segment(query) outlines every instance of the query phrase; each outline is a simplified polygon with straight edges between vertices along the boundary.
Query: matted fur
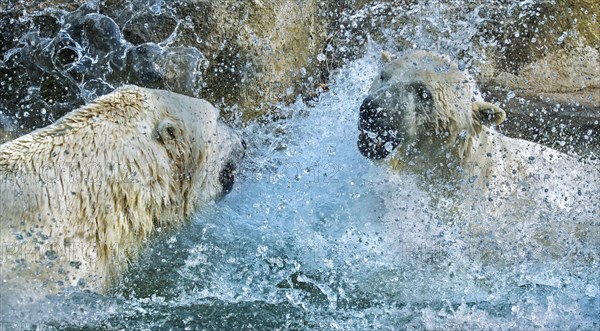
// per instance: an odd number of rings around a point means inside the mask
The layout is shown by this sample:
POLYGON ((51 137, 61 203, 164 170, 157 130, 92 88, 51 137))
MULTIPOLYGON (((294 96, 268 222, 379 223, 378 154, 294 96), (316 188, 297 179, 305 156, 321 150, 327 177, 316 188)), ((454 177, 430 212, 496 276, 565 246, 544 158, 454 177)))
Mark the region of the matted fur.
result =
POLYGON ((168 92, 129 86, 120 89, 68 114, 55 123, 0 146, 0 173, 2 181, 0 189, 1 239, 8 251, 4 251, 1 267, 2 275, 15 292, 28 288, 40 293, 55 293, 70 285, 102 292, 119 276, 128 262, 134 260, 148 238, 159 228, 179 225, 205 202, 220 195, 222 188, 218 180, 219 172, 227 162, 238 162, 243 152, 240 136, 217 120, 218 112, 209 102, 168 92))

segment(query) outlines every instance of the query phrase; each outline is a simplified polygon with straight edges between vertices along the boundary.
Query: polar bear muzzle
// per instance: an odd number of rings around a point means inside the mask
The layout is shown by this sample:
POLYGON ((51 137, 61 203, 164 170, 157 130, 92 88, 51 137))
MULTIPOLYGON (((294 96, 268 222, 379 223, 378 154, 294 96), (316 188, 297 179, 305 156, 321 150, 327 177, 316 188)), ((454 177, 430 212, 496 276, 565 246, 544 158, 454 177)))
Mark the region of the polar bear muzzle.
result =
POLYGON ((228 162, 221 171, 219 175, 219 181, 222 187, 222 196, 228 194, 232 189, 234 184, 236 171, 237 169, 236 165, 232 162, 228 162))
POLYGON ((398 146, 399 142, 396 129, 390 126, 386 118, 387 114, 375 99, 371 97, 367 97, 363 102, 360 108, 359 128, 360 132, 358 139, 358 146, 359 150, 363 156, 373 159, 382 159, 389 155, 392 150, 398 146))
POLYGON ((220 196, 222 197, 231 192, 234 186, 236 174, 238 170, 238 166, 246 154, 247 144, 238 131, 232 130, 222 122, 219 122, 218 128, 220 134, 225 136, 224 141, 228 141, 232 143, 229 146, 229 150, 225 149, 227 153, 221 156, 223 160, 218 173, 218 182, 221 189, 221 193, 220 196))
POLYGON ((381 159, 386 157, 401 144, 406 146, 417 143, 425 135, 429 134, 430 130, 422 127, 429 125, 428 121, 436 111, 434 94, 426 83, 419 80, 413 81, 389 80, 383 84, 376 82, 372 92, 363 102, 360 108, 359 128, 360 132, 358 144, 359 149, 364 156, 373 159, 381 159))

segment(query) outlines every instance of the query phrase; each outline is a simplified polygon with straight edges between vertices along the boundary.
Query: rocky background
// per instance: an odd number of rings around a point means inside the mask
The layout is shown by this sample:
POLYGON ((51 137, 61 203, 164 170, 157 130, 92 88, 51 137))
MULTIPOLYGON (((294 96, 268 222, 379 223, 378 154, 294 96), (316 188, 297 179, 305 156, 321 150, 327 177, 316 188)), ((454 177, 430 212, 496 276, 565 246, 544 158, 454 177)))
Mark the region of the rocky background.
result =
POLYGON ((364 54, 369 40, 392 52, 415 48, 437 50, 450 55, 476 74, 485 92, 509 112, 509 119, 501 128, 505 133, 543 143, 560 149, 592 155, 600 153, 600 4, 595 0, 529 1, 482 1, 401 0, 391 1, 357 0, 322 1, 316 0, 189 0, 21 1, 0 2, 0 136, 8 139, 51 123, 68 111, 121 85, 128 83, 169 90, 206 99, 218 106, 226 118, 241 124, 249 120, 274 120, 285 115, 278 106, 301 98, 308 100, 327 90, 330 71, 364 54))
MULTIPOLYGON (((502 0, 490 1, 476 0, 455 2, 447 1, 358 1, 353 9, 346 8, 340 25, 347 29, 336 38, 336 45, 350 45, 349 50, 342 48, 350 57, 359 55, 365 48, 363 40, 370 38, 395 53, 407 49, 429 49, 448 54, 475 74, 488 100, 496 102, 508 112, 508 119, 500 128, 506 135, 532 140, 561 150, 596 158, 600 155, 600 2, 593 0, 522 1, 502 0)), ((344 57, 338 52, 333 58, 344 57)))

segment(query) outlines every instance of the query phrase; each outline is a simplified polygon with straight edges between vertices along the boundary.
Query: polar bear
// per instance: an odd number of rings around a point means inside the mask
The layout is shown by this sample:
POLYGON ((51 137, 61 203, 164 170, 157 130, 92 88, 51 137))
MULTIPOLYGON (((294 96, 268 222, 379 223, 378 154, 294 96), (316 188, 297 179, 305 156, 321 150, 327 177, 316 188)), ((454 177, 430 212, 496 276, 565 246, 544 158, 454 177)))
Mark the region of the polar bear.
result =
POLYGON ((557 260, 564 266, 582 266, 588 268, 599 260, 600 226, 597 216, 600 212, 600 179, 599 168, 542 145, 504 136, 494 128, 506 118, 505 111, 483 99, 472 76, 444 56, 424 51, 412 51, 404 54, 384 65, 360 108, 358 149, 366 157, 390 165, 391 172, 383 183, 375 185, 374 192, 384 200, 385 206, 381 217, 384 228, 383 242, 392 243, 385 248, 410 258, 430 249, 440 256, 453 256, 455 251, 461 252, 458 261, 467 261, 466 271, 473 266, 488 266, 495 270, 506 270, 527 263, 554 266, 557 260))
POLYGON ((135 261, 138 252, 152 235, 163 229, 177 226, 206 203, 226 193, 232 188, 236 168, 244 154, 245 144, 238 133, 218 120, 218 111, 206 101, 164 91, 131 86, 125 86, 67 114, 54 124, 0 145, 0 239, 3 247, 0 265, 0 294, 17 296, 20 303, 47 294, 63 293, 67 289, 82 289, 103 293, 117 279, 129 262, 135 261))
MULTIPOLYGON (((372 159, 388 161, 393 169, 417 175, 421 183, 436 185, 436 191, 453 196, 460 192, 476 195, 478 201, 495 201, 494 209, 508 200, 515 201, 526 195, 539 194, 538 198, 560 208, 567 208, 574 198, 597 189, 598 169, 587 167, 573 158, 556 150, 528 141, 506 137, 494 128, 507 118, 503 109, 483 99, 472 76, 446 57, 429 51, 410 51, 393 60, 389 53, 384 53, 384 60, 388 60, 377 79, 373 82, 368 95, 360 107, 358 148, 363 155, 372 159)), ((589 198, 598 199, 590 193, 589 198)))

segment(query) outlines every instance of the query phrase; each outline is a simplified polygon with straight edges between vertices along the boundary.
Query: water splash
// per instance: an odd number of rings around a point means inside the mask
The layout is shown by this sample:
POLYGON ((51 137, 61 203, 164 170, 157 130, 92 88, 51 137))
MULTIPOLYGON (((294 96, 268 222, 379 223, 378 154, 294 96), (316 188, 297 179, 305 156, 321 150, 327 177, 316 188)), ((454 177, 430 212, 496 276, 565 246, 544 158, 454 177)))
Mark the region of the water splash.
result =
MULTIPOLYGON (((191 225, 180 231, 165 234, 154 240, 112 295, 102 296, 86 293, 72 293, 39 303, 22 313, 28 323, 59 328, 157 329, 161 328, 200 329, 234 328, 332 330, 365 329, 422 329, 445 330, 480 329, 597 329, 600 324, 600 275, 598 205, 582 205, 567 211, 531 208, 527 205, 515 205, 512 213, 487 218, 479 209, 448 214, 448 202, 419 187, 412 175, 394 173, 363 158, 356 148, 358 109, 379 68, 380 47, 371 43, 367 55, 336 72, 328 93, 307 104, 300 100, 289 106, 280 106, 287 119, 268 124, 254 123, 244 129, 250 152, 233 193, 199 213, 191 225)), ((24 38, 22 45, 9 54, 24 54, 40 63, 33 71, 67 74, 97 68, 103 75, 107 65, 120 74, 132 68, 151 73, 146 83, 151 84, 156 61, 145 61, 155 55, 161 59, 185 57, 183 62, 197 68, 203 57, 192 49, 179 49, 157 44, 129 45, 120 35, 108 48, 96 47, 112 54, 109 60, 96 59, 89 51, 91 43, 69 31, 65 20, 58 25, 68 34, 56 33, 45 36, 41 31, 24 38), (41 44, 49 53, 36 53, 41 44), (136 58, 127 62, 127 53, 136 58)), ((447 37, 424 38, 431 30, 422 25, 412 45, 446 47, 452 39, 447 37)), ((110 79, 88 80, 73 93, 85 98, 101 92, 110 79)), ((110 32, 111 21, 92 15, 92 22, 110 32)), ((444 30, 445 14, 431 18, 434 28, 444 30)), ((466 29, 461 41, 451 47, 464 47, 470 30, 466 29)), ((31 99, 45 87, 33 86, 27 95, 31 99)), ((411 36, 409 29, 402 36, 411 36)))
POLYGON ((567 329, 576 324, 578 328, 593 329, 599 324, 600 300, 597 284, 599 280, 598 223, 588 217, 598 210, 576 209, 569 211, 531 209, 526 205, 514 207, 514 213, 486 218, 478 209, 449 215, 444 201, 437 200, 436 195, 421 189, 410 175, 393 173, 362 158, 355 145, 357 113, 369 83, 377 73, 379 50, 373 47, 366 57, 339 71, 329 93, 322 95, 311 107, 300 101, 286 108, 290 118, 269 124, 252 124, 245 129, 251 151, 238 183, 228 196, 201 212, 190 226, 183 231, 165 234, 153 242, 140 261, 126 277, 115 297, 100 297, 77 293, 80 306, 64 304, 51 316, 40 315, 50 325, 73 326, 72 312, 84 306, 87 318, 74 324, 78 327, 87 326, 139 328, 166 327, 210 328, 219 325, 266 328, 286 326, 293 329, 354 329, 369 328, 394 329, 401 325, 416 329, 527 329, 532 328, 567 329), (579 234, 570 224, 584 226, 579 234))

